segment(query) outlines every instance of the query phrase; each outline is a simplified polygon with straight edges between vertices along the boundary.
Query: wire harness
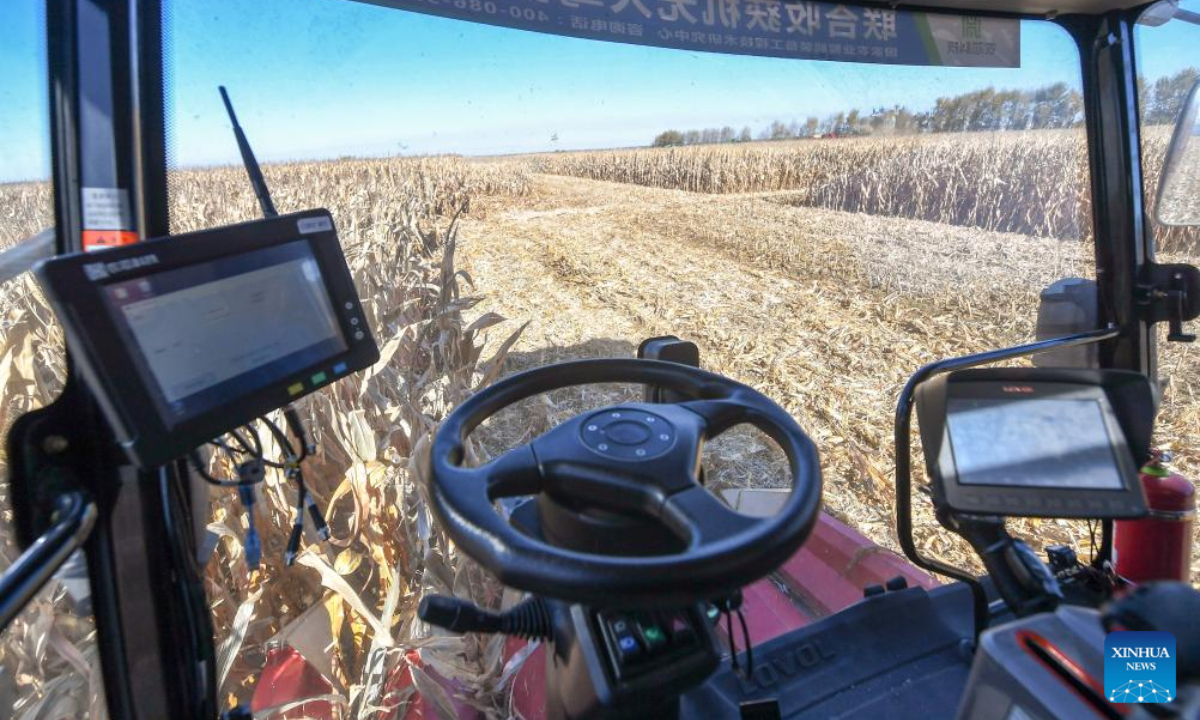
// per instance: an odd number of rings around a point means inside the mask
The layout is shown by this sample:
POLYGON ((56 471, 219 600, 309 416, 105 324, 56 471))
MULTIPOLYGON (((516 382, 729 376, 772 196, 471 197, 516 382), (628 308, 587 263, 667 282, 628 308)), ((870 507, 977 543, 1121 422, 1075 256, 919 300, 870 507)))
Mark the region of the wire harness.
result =
POLYGON ((254 507, 257 501, 256 488, 265 478, 267 467, 282 471, 287 479, 297 484, 297 498, 292 528, 285 551, 285 566, 293 565, 299 553, 304 527, 304 516, 307 511, 317 536, 323 541, 329 540, 330 532, 321 509, 307 490, 302 468, 303 461, 316 451, 296 408, 290 404, 282 409, 288 430, 296 441, 295 446, 286 432, 267 416, 257 419, 265 425, 283 452, 281 461, 266 460, 261 438, 253 423, 233 429, 223 437, 210 441, 210 445, 225 453, 236 470, 237 479, 219 479, 210 474, 198 448, 189 453, 189 459, 196 472, 206 482, 216 487, 237 488, 239 499, 248 515, 248 527, 245 543, 245 559, 250 570, 256 570, 261 562, 261 539, 255 526, 254 507))

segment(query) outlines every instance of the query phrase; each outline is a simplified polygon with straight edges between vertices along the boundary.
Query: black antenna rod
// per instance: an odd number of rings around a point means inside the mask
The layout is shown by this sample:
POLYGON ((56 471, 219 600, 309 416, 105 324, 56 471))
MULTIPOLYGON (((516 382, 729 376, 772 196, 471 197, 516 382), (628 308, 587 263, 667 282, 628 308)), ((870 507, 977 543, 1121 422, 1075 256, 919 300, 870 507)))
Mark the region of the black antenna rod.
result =
POLYGON ((228 113, 243 162, 264 217, 274 217, 278 215, 259 165, 251 147, 239 123, 225 87, 219 85, 219 91, 228 113))

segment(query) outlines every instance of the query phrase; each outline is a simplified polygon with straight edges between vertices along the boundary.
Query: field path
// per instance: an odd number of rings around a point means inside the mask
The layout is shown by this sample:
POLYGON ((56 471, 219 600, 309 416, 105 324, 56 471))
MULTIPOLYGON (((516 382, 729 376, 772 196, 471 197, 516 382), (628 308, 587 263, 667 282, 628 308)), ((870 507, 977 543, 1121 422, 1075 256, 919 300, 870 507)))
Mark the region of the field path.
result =
MULTIPOLYGON (((790 411, 822 449, 826 508, 876 541, 895 548, 892 516, 892 416, 898 392, 909 374, 930 360, 1031 338, 1038 291, 1055 278, 1089 271, 1078 245, 927 223, 786 206, 755 196, 715 196, 555 176, 534 176, 532 194, 518 201, 489 201, 461 225, 460 262, 488 298, 487 307, 515 321, 531 321, 516 348, 511 370, 576 357, 631 356, 638 341, 654 335, 675 334, 698 343, 704 367, 756 386, 790 411)), ((926 504, 920 503, 918 541, 930 552, 962 561, 965 553, 936 527, 926 504)), ((778 470, 773 452, 756 444, 730 453, 745 470, 778 470)), ((1077 537, 1078 528, 1049 524, 1037 529, 1046 544, 1077 537)), ((577 399, 582 405, 613 401, 613 395, 577 399)), ((553 408, 561 416, 582 406, 553 408)))

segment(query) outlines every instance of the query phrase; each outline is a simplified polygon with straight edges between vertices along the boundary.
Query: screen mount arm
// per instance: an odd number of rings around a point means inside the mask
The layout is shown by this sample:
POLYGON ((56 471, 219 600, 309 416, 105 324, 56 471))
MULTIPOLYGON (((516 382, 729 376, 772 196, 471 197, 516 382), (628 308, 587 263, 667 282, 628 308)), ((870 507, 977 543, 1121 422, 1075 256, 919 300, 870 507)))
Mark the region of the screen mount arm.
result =
POLYGON ((1021 617, 1054 610, 1063 598, 1063 594, 1055 577, 1030 546, 1009 534, 1003 517, 953 513, 939 512, 939 519, 944 526, 967 540, 982 561, 998 593, 1014 614, 1021 617))

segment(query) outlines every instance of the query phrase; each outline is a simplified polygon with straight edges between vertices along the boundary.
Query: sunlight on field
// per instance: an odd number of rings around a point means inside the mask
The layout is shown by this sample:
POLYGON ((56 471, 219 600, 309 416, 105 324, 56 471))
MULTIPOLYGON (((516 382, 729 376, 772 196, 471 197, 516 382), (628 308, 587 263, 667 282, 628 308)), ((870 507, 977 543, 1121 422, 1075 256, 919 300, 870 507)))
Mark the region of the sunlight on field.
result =
MULTIPOLYGON (((405 702, 413 690, 396 679, 413 665, 402 649, 422 648, 423 670, 411 667, 413 680, 427 695, 439 693, 433 674, 459 680, 468 703, 504 717, 502 638, 440 635, 413 618, 424 592, 455 593, 494 608, 503 589, 458 554, 429 518, 417 459, 448 409, 502 373, 569 358, 632 355, 640 339, 670 332, 698 342, 705 367, 757 386, 793 412, 822 448, 828 510, 893 550, 891 414, 904 378, 930 360, 1032 339, 1039 291, 1058 278, 1094 273, 1082 135, 1070 130, 1019 137, 957 136, 879 144, 863 140, 559 154, 490 160, 450 158, 346 161, 269 166, 265 173, 281 212, 323 206, 332 211, 384 357, 377 366, 306 401, 302 406, 322 448, 305 475, 330 519, 334 541, 309 545, 297 567, 284 568, 281 551, 290 529, 294 490, 278 476, 268 477, 257 520, 265 549, 262 569, 248 574, 241 556, 247 521, 234 495, 214 491, 209 529, 220 539, 207 569, 225 701, 248 700, 268 642, 317 617, 334 648, 326 660, 337 700, 354 717, 405 702), (1016 172, 1027 185, 998 182, 1016 172)), ((64 592, 55 589, 22 617, 0 650, 0 665, 13 680, 11 715, 32 719, 72 663, 85 675, 96 663, 90 620, 74 616, 64 592), (38 643, 37 623, 52 622, 76 653, 38 643)), ((0 378, 5 394, 0 424, 53 399, 64 379, 61 332, 28 274, 4 286, 0 302, 0 378)), ((179 232, 254 218, 258 211, 241 168, 172 173, 172 229, 179 232)), ((1179 469, 1193 478, 1200 472, 1200 362, 1194 352, 1172 344, 1163 348, 1164 399, 1158 442, 1180 451, 1179 469)), ((482 458, 584 408, 632 395, 636 388, 564 391, 523 405, 484 429, 475 447, 482 458)), ((712 480, 721 485, 782 484, 772 452, 754 437, 742 436, 714 447, 712 480)), ((0 185, 3 247, 50 225, 45 185, 0 185)), ((974 561, 938 527, 920 499, 918 540, 925 551, 966 565, 974 561)), ((1024 521, 1016 526, 1040 545, 1084 537, 1078 524, 1024 521)), ((1197 261, 1196 235, 1176 230, 1161 237, 1170 259, 1197 261)), ((3 538, 4 563, 17 557, 11 538, 3 538)), ((1153 149, 1167 141, 1152 133, 1153 149)))

